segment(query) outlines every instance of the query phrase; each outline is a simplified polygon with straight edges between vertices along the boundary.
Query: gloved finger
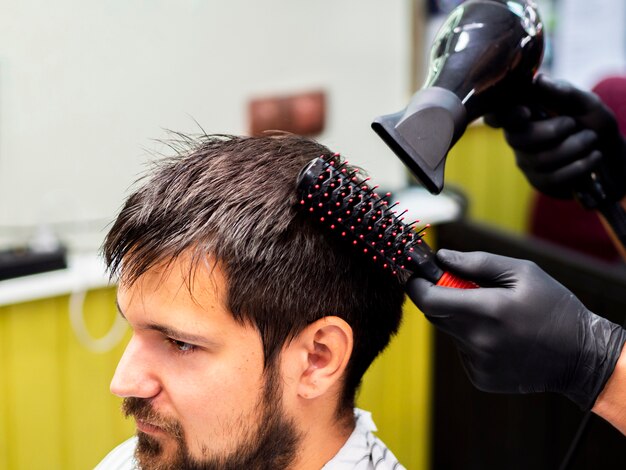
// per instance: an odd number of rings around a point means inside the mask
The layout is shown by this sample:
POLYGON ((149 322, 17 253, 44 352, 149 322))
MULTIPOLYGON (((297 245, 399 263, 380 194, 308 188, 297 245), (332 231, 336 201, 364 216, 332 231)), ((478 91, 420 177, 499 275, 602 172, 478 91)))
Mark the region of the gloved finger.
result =
POLYGON ((571 116, 557 116, 541 120, 531 121, 524 129, 505 129, 505 137, 510 146, 518 151, 535 152, 541 150, 548 150, 559 144, 576 130, 577 126, 576 122, 571 116))
POLYGON ((593 169, 599 165, 602 159, 602 154, 598 151, 593 151, 588 157, 581 159, 575 161, 554 171, 548 172, 531 172, 532 174, 527 173, 529 180, 539 189, 546 192, 550 191, 551 187, 560 187, 565 185, 572 190, 572 186, 577 180, 582 178, 589 174, 593 169))
POLYGON ((437 286, 425 279, 417 277, 413 277, 406 283, 405 288, 406 293, 413 302, 436 327, 456 337, 456 332, 459 328, 459 322, 464 323, 468 320, 469 312, 477 309, 477 305, 480 305, 480 299, 476 300, 476 292, 481 289, 457 289, 437 286))
POLYGON ((568 137, 555 147, 546 151, 532 152, 528 153, 520 151, 516 152, 516 160, 519 167, 526 173, 529 171, 542 172, 547 172, 554 171, 578 160, 583 159, 588 156, 593 152, 598 139, 597 134, 593 131, 588 129, 584 129, 568 137))
POLYGON ((575 114, 584 113, 596 107, 600 101, 596 94, 587 91, 583 91, 567 81, 553 79, 543 74, 539 74, 534 81, 533 86, 533 97, 540 103, 542 107, 551 112, 558 114, 575 114))
POLYGON ((519 105, 521 106, 516 106, 506 109, 501 109, 488 114, 483 117, 484 122, 489 126, 494 128, 515 129, 523 128, 527 125, 531 118, 532 113, 528 107, 519 105))

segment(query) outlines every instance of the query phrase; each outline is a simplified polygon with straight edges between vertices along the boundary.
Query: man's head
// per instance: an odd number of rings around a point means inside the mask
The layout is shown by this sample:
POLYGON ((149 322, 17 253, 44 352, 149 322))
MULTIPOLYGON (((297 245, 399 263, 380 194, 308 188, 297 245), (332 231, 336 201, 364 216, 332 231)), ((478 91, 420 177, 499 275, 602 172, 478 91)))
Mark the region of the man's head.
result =
POLYGON ((306 417, 324 416, 321 410, 330 410, 336 424, 349 422, 356 389, 366 369, 385 346, 399 325, 403 292, 399 282, 325 234, 297 208, 296 178, 301 168, 312 159, 331 152, 317 143, 295 135, 259 137, 205 136, 189 145, 178 157, 163 161, 139 190, 130 196, 105 241, 104 252, 111 271, 121 277, 117 303, 135 332, 111 385, 114 392, 130 399, 126 410, 137 418, 145 459, 164 451, 168 455, 187 454, 197 461, 211 459, 223 465, 228 455, 267 459, 262 450, 272 443, 271 453, 287 462, 314 422, 306 423, 306 417))

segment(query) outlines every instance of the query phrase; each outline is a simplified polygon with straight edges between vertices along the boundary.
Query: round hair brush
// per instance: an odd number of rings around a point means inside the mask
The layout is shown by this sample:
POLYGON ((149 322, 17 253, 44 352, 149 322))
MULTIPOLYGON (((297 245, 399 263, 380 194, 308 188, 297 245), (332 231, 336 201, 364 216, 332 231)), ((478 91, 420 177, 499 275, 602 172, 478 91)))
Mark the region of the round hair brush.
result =
POLYGON ((357 175, 357 170, 348 168, 346 163, 335 163, 336 155, 329 157, 322 156, 311 161, 299 174, 297 184, 298 193, 301 199, 300 204, 325 227, 353 245, 373 262, 395 275, 404 273, 425 278, 439 286, 462 288, 474 288, 478 287, 475 283, 458 278, 451 274, 442 270, 437 264, 435 254, 422 238, 424 230, 415 231, 412 224, 404 224, 402 217, 393 210, 396 204, 389 205, 390 193, 380 197, 375 191, 376 187, 370 187, 367 183, 367 179, 360 179, 357 175))

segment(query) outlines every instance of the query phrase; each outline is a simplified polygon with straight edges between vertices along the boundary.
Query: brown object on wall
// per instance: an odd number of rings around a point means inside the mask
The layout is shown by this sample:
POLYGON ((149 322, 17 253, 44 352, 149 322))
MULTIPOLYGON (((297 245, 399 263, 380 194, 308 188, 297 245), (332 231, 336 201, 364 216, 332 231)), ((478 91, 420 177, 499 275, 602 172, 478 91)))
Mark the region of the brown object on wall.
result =
POLYGON ((311 91, 290 95, 266 97, 252 99, 249 103, 249 123, 251 135, 261 135, 264 131, 277 130, 284 131, 300 135, 311 136, 319 134, 323 131, 325 123, 325 111, 326 103, 325 91, 311 91))

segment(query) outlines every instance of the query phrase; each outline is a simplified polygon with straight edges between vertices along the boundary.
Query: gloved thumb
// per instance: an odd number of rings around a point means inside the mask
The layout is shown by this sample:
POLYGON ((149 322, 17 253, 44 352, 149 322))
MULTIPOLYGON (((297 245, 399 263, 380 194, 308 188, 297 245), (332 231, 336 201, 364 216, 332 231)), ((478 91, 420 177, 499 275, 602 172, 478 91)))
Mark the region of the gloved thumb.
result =
POLYGON ((512 265, 517 261, 510 258, 484 252, 461 252, 452 250, 442 249, 437 252, 437 257, 443 269, 449 271, 462 278, 473 281, 484 287, 496 285, 506 286, 509 280, 514 280, 509 276, 512 272, 512 265))

